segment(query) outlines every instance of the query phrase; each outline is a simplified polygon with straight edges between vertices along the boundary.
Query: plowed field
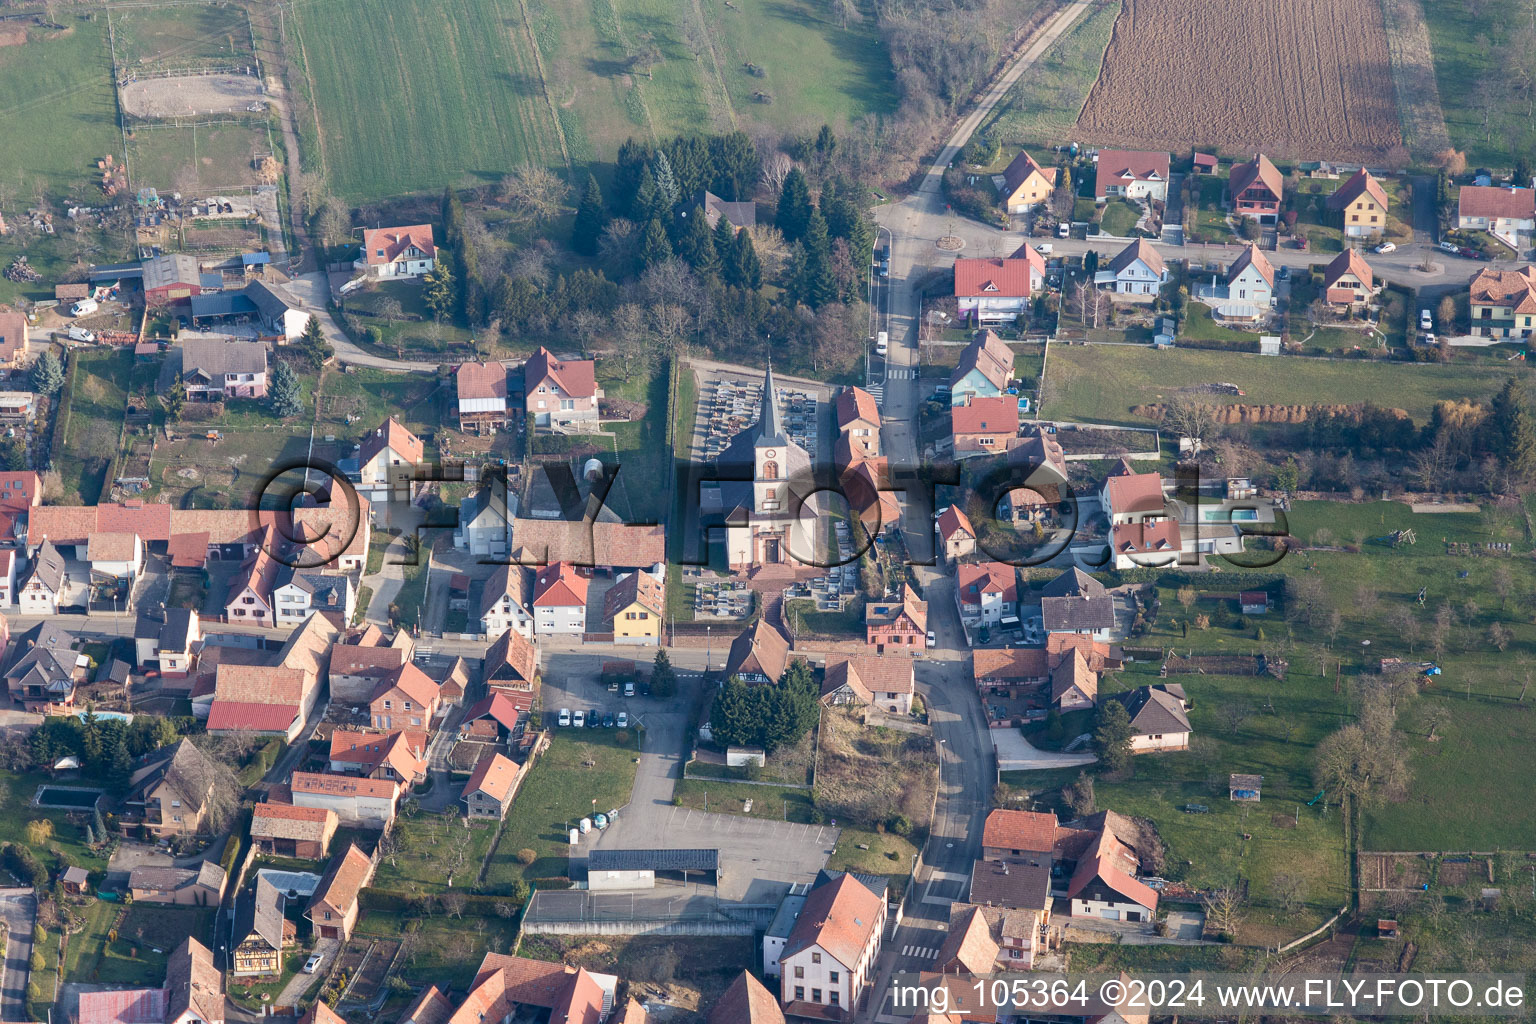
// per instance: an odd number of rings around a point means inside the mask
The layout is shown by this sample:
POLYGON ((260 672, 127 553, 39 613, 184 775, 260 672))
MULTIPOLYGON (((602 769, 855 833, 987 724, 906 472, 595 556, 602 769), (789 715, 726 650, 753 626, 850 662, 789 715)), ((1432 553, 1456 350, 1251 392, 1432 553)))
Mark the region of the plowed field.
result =
POLYGON ((1261 148, 1273 156, 1369 160, 1402 143, 1386 34, 1378 0, 1277 0, 1246 4, 1218 4, 1208 0, 1124 0, 1099 77, 1079 117, 1078 131, 1087 141, 1126 146, 1181 148, 1196 144, 1241 152, 1261 148))

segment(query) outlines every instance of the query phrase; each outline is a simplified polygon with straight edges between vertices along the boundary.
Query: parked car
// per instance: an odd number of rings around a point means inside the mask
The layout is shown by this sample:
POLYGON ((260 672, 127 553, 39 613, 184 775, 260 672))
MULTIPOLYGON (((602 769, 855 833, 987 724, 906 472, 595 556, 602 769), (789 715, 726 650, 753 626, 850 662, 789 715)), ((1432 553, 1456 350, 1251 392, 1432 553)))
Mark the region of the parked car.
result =
POLYGON ((1460 254, 1460 248, 1452 242, 1446 241, 1439 242, 1439 248, 1443 251, 1452 254, 1460 254))
POLYGON ((572 715, 570 709, 566 708, 561 708, 558 714, 558 725, 561 727, 570 727, 572 720, 572 715))
POLYGON ((621 711, 617 717, 616 723, 618 728, 628 728, 629 724, 629 716, 626 712, 621 711))
POLYGON ((304 973, 315 974, 323 962, 324 958, 324 954, 316 953, 308 958, 303 967, 304 973))
POLYGON ((1058 225, 1057 232, 1057 237, 1064 239, 1070 237, 1070 224, 1066 222, 1063 222, 1058 225))
POLYGON ((876 353, 884 357, 888 352, 888 332, 884 331, 880 331, 877 336, 876 345, 876 353))
POLYGON ((615 723, 615 717, 613 713, 604 713, 602 720, 602 726, 605 728, 613 728, 615 723))
POLYGON ((635 682, 631 681, 624 682, 623 691, 623 696, 626 698, 633 698, 636 694, 635 682))
POLYGON ((76 317, 85 316, 97 312, 99 308, 99 304, 95 299, 87 298, 78 301, 70 307, 70 314, 76 317))
POLYGON ((1388 254, 1396 251, 1397 247, 1394 242, 1386 241, 1378 245, 1374 248, 1374 252, 1378 254, 1388 254))
POLYGON ((572 715, 571 722, 572 726, 577 729, 584 728, 586 723, 586 712, 583 710, 576 710, 572 715))
POLYGON ((1478 260, 1488 259, 1485 253, 1480 250, 1467 247, 1461 247, 1459 251, 1463 257, 1478 260))
POLYGON ((1048 256, 1053 254, 1053 245, 1050 243, 1043 243, 1036 246, 1037 252, 1044 256, 1048 256))
POLYGON ((601 716, 598 710, 594 709, 588 712, 587 723, 587 727, 593 729, 600 728, 602 724, 601 720, 601 716))
POLYGON ((929 648, 936 648, 936 632, 929 630, 926 635, 926 646, 929 648))
POLYGON ((1419 320, 1419 328, 1423 331, 1430 331, 1433 327, 1433 319, 1431 310, 1427 309, 1420 309, 1419 320))
POLYGON ((1284 280, 1288 279, 1290 275, 1290 271, 1288 266, 1281 266, 1278 270, 1277 275, 1279 279, 1284 280))

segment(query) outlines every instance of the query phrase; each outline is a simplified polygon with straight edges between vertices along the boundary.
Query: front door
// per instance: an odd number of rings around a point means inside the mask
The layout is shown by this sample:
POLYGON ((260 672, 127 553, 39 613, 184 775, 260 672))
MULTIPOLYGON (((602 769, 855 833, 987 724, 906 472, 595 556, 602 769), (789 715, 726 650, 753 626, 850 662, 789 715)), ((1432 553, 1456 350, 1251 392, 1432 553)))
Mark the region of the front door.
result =
POLYGON ((764 554, 764 560, 768 563, 777 563, 781 560, 779 539, 771 538, 765 541, 764 554))

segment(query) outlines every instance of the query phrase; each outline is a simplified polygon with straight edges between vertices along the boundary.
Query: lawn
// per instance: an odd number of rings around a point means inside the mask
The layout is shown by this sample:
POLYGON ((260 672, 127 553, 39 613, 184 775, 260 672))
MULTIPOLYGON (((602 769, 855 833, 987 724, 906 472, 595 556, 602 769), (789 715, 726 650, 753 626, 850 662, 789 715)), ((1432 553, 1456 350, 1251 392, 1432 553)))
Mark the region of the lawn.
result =
POLYGON ((1226 216, 1221 204, 1227 181, 1225 174, 1201 175, 1197 177, 1199 193, 1192 223, 1192 236, 1211 243, 1234 243, 1236 239, 1226 220, 1226 216))
POLYGON ((1528 21, 1528 6, 1521 0, 1485 0, 1476 19, 1463 4, 1425 3, 1423 9, 1433 50, 1435 72, 1446 124, 1453 146, 1466 152, 1469 164, 1509 168, 1516 155, 1536 151, 1536 123, 1520 112, 1523 104, 1512 98, 1496 104, 1494 117, 1485 121, 1482 101, 1488 90, 1481 84, 1490 78, 1501 84, 1508 74, 1503 54, 1513 34, 1528 21))
POLYGON ((842 870, 886 876, 891 880, 891 898, 897 902, 902 898, 918 848, 907 839, 890 833, 844 828, 826 865, 828 870, 842 870))
POLYGON ((84 845, 83 825, 70 820, 73 812, 62 809, 33 808, 29 804, 39 786, 53 781, 46 772, 8 772, 0 773, 0 843, 10 842, 31 846, 45 867, 51 870, 78 865, 94 872, 104 871, 106 860, 84 845), (32 844, 28 841, 27 824, 35 820, 46 820, 53 824, 53 836, 40 846, 32 844))
POLYGON ((259 183, 253 166, 257 157, 274 153, 277 148, 268 124, 260 121, 227 121, 202 127, 135 126, 128 136, 129 173, 134 187, 154 187, 162 191, 183 190, 204 193, 211 191, 248 188, 259 183))
POLYGON ((589 730, 580 739, 567 732, 555 733, 548 748, 527 776, 506 819, 503 833, 491 859, 485 882, 492 891, 506 888, 515 880, 565 878, 567 870, 568 830, 583 816, 626 806, 633 786, 637 756, 637 736, 633 730, 589 730), (529 865, 520 864, 516 855, 523 849, 533 849, 537 858, 529 865))
POLYGON ((865 600, 855 596, 839 609, 830 611, 817 611, 814 598, 791 599, 785 603, 784 612, 786 621, 798 623, 800 628, 812 634, 824 636, 845 636, 850 634, 865 635, 865 600))
POLYGON ((400 816, 392 837, 394 846, 382 856, 373 885, 383 889, 435 893, 447 891, 450 875, 454 878, 456 887, 463 888, 467 880, 475 877, 494 837, 495 829, 492 824, 478 823, 466 828, 456 805, 449 816, 432 815, 418 812, 400 816))
POLYGON ((131 907, 105 901, 93 901, 84 908, 84 930, 70 937, 64 961, 64 980, 69 981, 88 981, 118 985, 158 986, 162 982, 169 953, 179 939, 189 935, 211 945, 215 911, 211 908, 186 908, 136 904, 131 907), (115 927, 118 938, 111 939, 109 933, 115 927))
POLYGON ((802 823, 814 823, 815 816, 811 790, 710 779, 690 779, 679 779, 673 793, 678 806, 712 812, 802 823), (747 800, 752 801, 751 811, 746 809, 747 800))
POLYGON ((347 310, 358 317, 362 328, 373 327, 379 332, 380 340, 376 349, 399 358, 424 359, 455 351, 464 351, 474 340, 470 330, 451 322, 434 320, 424 305, 421 281, 392 281, 373 284, 349 295, 345 300, 347 310), (388 317, 383 315, 390 300, 399 305, 399 313, 388 317))
POLYGON ((1139 207, 1125 200, 1116 200, 1105 204, 1100 221, 1101 233, 1120 238, 1131 237, 1135 230, 1135 226, 1141 214, 1139 207))
POLYGON ((1191 301, 1187 307, 1186 316, 1181 329, 1184 336, 1193 340, 1206 341, 1216 341, 1246 345, 1256 350, 1260 335, 1222 326, 1213 319, 1211 308, 1201 303, 1191 301))
MULTIPOLYGON (((1435 365, 1380 361, 1279 358, 1210 350, 1178 349, 1170 351, 1115 349, 1112 359, 1093 346, 1053 346, 1048 362, 1043 414, 1051 419, 1134 424, 1146 423, 1148 418, 1130 413, 1133 406, 1170 400, 1188 386, 1229 381, 1246 391, 1246 396, 1200 393, 1200 400, 1220 404, 1302 404, 1353 403, 1372 396, 1385 405, 1402 409, 1422 424, 1437 400, 1485 399, 1500 387, 1510 370, 1462 364, 1435 365)), ((1191 303, 1191 323, 1197 312, 1191 303)))
POLYGON ((77 350, 72 357, 74 369, 64 396, 69 405, 60 409, 60 416, 69 416, 63 431, 63 451, 53 453, 54 466, 62 475, 65 494, 78 494, 83 504, 96 504, 107 485, 106 476, 119 448, 128 394, 125 385, 135 371, 131 349, 77 350))
POLYGON ((452 386, 429 374, 401 373, 355 366, 346 372, 327 369, 321 388, 320 405, 316 422, 316 432, 356 440, 378 427, 390 416, 397 418, 409 429, 421 436, 431 435, 441 428, 444 401, 452 399, 452 386))
POLYGON ((1069 31, 1057 40, 1013 87, 994 111, 982 132, 1012 144, 1055 145, 1069 140, 1084 102, 1095 80, 1119 10, 1119 3, 1094 5, 1088 16, 1079 20, 1069 31))

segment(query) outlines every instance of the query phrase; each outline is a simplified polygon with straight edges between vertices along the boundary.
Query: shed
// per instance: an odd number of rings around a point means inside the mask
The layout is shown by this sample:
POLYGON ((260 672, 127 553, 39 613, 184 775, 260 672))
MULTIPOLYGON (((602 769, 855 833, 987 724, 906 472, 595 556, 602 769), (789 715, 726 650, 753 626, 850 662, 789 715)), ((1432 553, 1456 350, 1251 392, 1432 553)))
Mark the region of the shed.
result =
POLYGON ((65 891, 72 894, 81 895, 85 894, 88 888, 89 874, 85 868, 78 866, 71 866, 65 870, 61 878, 61 883, 65 891))
POLYGON ((1218 161, 1216 156, 1197 152, 1193 156, 1193 166, 1195 174, 1213 174, 1217 171, 1218 161))
POLYGON ((744 767, 750 765, 763 766, 766 762, 766 755, 764 749, 759 747, 728 747, 726 753, 726 762, 729 767, 744 767))
POLYGON ((1232 801, 1241 802, 1260 802, 1263 776, 1257 775, 1232 773, 1229 777, 1229 796, 1232 801))
POLYGON ((1240 594, 1239 601, 1241 614, 1248 615, 1266 614, 1270 609, 1270 594, 1266 591, 1245 591, 1240 594))
POLYGON ((588 889, 596 890, 655 888, 657 873, 673 875, 685 882, 690 880, 690 875, 701 872, 711 876, 708 880, 714 883, 718 867, 718 849, 593 849, 588 856, 588 889))
POLYGON ((1378 937, 1385 939, 1395 939, 1399 937, 1399 927, 1398 922, 1394 919, 1378 919, 1377 925, 1378 937))
POLYGON ((1266 356, 1279 356, 1281 353, 1281 338, 1278 336, 1260 336, 1260 354, 1266 356))

